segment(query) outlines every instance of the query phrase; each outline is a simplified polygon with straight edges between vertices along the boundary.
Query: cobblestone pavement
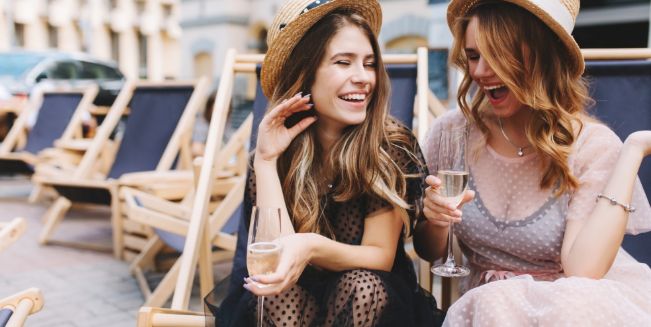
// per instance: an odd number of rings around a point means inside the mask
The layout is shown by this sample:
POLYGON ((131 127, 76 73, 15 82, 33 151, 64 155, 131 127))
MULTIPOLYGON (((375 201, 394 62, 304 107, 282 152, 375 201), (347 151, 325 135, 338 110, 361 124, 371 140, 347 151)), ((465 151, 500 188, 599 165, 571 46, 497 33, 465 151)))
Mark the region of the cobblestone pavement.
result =
MULTIPOLYGON (((29 181, 25 179, 0 179, 0 221, 6 222, 18 216, 26 218, 28 226, 27 230, 18 241, 0 253, 0 299, 30 287, 40 288, 44 298, 43 310, 27 318, 26 327, 89 326, 135 326, 137 313, 143 302, 143 297, 135 280, 128 271, 128 264, 113 258, 111 254, 88 251, 59 246, 41 246, 36 242, 43 225, 40 219, 47 208, 47 203, 31 204, 26 201, 31 188, 29 181)), ((111 242, 110 212, 108 208, 73 208, 58 229, 55 238, 79 241, 91 241, 109 246, 111 242)), ((192 310, 202 310, 198 293, 198 286, 196 282, 191 302, 192 310)), ((230 270, 229 264, 216 265, 215 274, 216 282, 230 270)), ((162 273, 148 277, 153 280, 160 280, 162 273)))

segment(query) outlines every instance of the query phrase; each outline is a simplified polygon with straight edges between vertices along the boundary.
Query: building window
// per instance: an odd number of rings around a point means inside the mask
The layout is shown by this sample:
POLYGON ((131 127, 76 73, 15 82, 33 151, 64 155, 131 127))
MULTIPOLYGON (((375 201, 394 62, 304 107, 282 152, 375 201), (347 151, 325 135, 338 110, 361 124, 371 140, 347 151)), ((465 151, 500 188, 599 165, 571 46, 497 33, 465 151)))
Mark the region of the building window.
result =
POLYGON ((111 29, 110 34, 111 57, 114 61, 119 63, 119 52, 120 48, 119 35, 118 33, 112 30, 111 29))
POLYGON ((25 24, 15 23, 14 25, 15 45, 18 47, 25 47, 25 24))
POLYGON ((138 53, 139 61, 139 78, 143 79, 147 79, 147 61, 148 53, 147 40, 147 36, 141 33, 142 32, 137 32, 138 36, 138 41, 139 55, 138 53))
POLYGON ((57 27, 50 24, 47 24, 48 40, 48 44, 49 48, 54 48, 52 49, 58 48, 58 29, 57 27))

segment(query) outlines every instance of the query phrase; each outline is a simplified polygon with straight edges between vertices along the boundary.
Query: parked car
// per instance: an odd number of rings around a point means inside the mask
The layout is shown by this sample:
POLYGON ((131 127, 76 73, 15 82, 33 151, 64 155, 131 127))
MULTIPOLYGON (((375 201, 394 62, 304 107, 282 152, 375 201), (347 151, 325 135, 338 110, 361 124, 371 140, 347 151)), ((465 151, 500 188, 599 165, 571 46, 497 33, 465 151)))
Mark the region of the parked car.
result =
POLYGON ((100 91, 94 102, 96 105, 109 106, 113 103, 125 81, 124 76, 115 63, 96 59, 88 55, 82 54, 53 51, 14 51, 10 52, 0 52, 0 83, 10 91, 16 97, 27 97, 33 88, 40 83, 54 84, 65 83, 74 86, 82 86, 92 83, 98 84, 100 91))

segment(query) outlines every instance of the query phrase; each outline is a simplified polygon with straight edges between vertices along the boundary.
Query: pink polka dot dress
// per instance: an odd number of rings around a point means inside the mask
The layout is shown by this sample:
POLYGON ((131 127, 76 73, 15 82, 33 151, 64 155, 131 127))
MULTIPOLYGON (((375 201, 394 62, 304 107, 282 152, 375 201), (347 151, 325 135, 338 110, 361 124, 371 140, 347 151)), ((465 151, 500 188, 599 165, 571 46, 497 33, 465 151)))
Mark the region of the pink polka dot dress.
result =
MULTIPOLYGON (((542 172, 539 156, 535 153, 513 158, 500 155, 487 145, 483 134, 475 126, 469 129, 468 162, 470 173, 469 188, 476 191, 475 199, 463 207, 463 221, 454 228, 467 265, 471 268, 471 274, 461 281, 462 296, 449 308, 444 325, 450 326, 651 326, 651 270, 647 265, 637 262, 621 248, 610 270, 604 278, 599 280, 575 277, 565 277, 560 256, 566 223, 571 220, 587 219, 595 204, 596 195, 603 189, 617 158, 621 142, 613 132, 602 124, 586 122, 572 149, 569 162, 573 175, 579 179, 580 187, 572 192, 554 196, 555 187, 540 190, 539 183, 542 172)), ((638 180, 634 193, 633 205, 639 210, 629 216, 627 232, 636 233, 651 230, 651 210, 641 185, 638 180)), ((424 148, 430 171, 434 171, 441 126, 466 124, 466 120, 459 111, 449 113, 438 119, 431 130, 424 148)))

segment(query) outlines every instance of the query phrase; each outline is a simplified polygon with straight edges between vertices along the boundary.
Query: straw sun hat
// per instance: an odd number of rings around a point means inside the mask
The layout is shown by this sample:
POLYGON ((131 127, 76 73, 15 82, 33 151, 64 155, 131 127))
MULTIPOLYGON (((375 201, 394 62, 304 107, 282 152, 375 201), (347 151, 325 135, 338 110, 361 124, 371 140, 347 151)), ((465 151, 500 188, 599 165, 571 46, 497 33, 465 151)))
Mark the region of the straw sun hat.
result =
MULTIPOLYGON (((579 0, 504 0, 502 1, 512 3, 527 10, 536 16, 554 32, 565 45, 574 64, 574 72, 577 76, 582 74, 584 70, 584 60, 579 47, 571 34, 575 24, 576 19, 580 6, 579 0)), ((447 16, 448 26, 452 29, 457 18, 464 16, 474 7, 486 1, 482 0, 452 0, 448 7, 447 16)))
POLYGON ((337 9, 350 9, 364 18, 369 24, 376 37, 379 33, 382 21, 382 14, 380 4, 375 0, 289 0, 282 5, 269 29, 267 38, 268 50, 263 61, 261 73, 261 84, 263 92, 267 97, 271 97, 274 89, 280 77, 280 71, 294 48, 304 35, 313 25, 330 12, 337 9))

